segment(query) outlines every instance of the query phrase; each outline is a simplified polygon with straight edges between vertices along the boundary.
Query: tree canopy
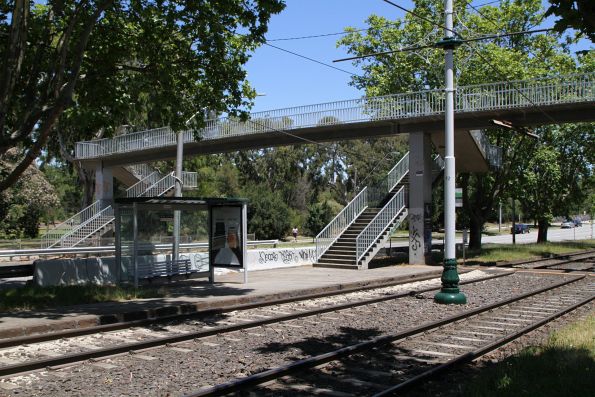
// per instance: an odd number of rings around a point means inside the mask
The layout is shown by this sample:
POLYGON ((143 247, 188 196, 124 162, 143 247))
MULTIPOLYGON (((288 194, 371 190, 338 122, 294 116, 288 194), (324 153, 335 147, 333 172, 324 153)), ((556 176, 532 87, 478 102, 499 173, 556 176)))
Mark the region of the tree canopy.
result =
POLYGON ((195 118, 200 125, 205 113, 200 110, 236 113, 245 107, 255 94, 247 82, 243 66, 248 60, 250 51, 263 42, 270 16, 284 9, 283 0, 224 0, 211 2, 182 0, 164 2, 149 0, 48 1, 43 3, 20 0, 0 1, 0 157, 14 147, 20 156, 14 168, 0 174, 0 192, 15 183, 20 174, 46 149, 48 142, 57 143, 56 124, 69 133, 64 138, 71 141, 112 135, 117 128, 126 125, 136 128, 169 125, 176 129, 182 127, 185 121, 198 112, 195 118))
POLYGON ((559 18, 555 23, 554 27, 557 31, 562 32, 569 28, 575 29, 585 35, 593 42, 595 42, 595 3, 591 0, 549 0, 551 5, 544 16, 555 15, 559 18))
MULTIPOLYGON (((369 27, 365 31, 348 28, 348 34, 338 43, 354 56, 385 52, 391 52, 383 55, 355 60, 354 63, 363 69, 363 75, 354 77, 351 84, 364 90, 371 96, 427 89, 440 89, 444 86, 443 67, 443 51, 431 46, 443 37, 441 23, 432 24, 438 15, 443 15, 444 5, 442 0, 416 0, 413 11, 416 15, 406 14, 404 18, 393 21, 374 15, 367 19, 369 27), (397 48, 428 47, 412 51, 393 51, 397 48)), ((569 40, 562 40, 557 33, 508 36, 461 45, 455 52, 455 77, 457 86, 547 76, 554 74, 568 74, 595 70, 593 52, 575 56, 569 52, 569 40)), ((520 186, 519 173, 527 169, 533 169, 533 182, 546 177, 541 161, 554 158, 552 151, 566 150, 557 144, 563 140, 542 139, 542 144, 549 147, 537 146, 525 135, 516 131, 492 129, 486 132, 492 143, 503 148, 503 167, 487 174, 464 174, 459 176, 459 183, 463 189, 465 213, 469 219, 471 232, 470 245, 475 248, 481 246, 481 230, 487 218, 492 214, 499 199, 510 197, 514 194, 513 186, 520 186)), ((496 6, 486 5, 476 10, 468 7, 468 1, 454 1, 455 14, 454 29, 464 38, 532 30, 538 27, 545 15, 540 0, 504 0, 496 6)), ((587 166, 574 169, 578 172, 558 174, 560 186, 569 186, 565 204, 581 200, 578 189, 569 188, 589 179, 593 164, 584 151, 573 151, 587 166)), ((592 124, 576 127, 582 130, 565 141, 574 139, 574 147, 592 147, 592 124)), ((550 214, 555 211, 569 211, 549 199, 543 213, 550 214)), ((539 128, 538 133, 546 135, 558 127, 539 128)), ((537 196, 522 195, 528 204, 536 202, 537 196)), ((571 134, 567 128, 559 128, 565 134, 571 134)), ((540 219, 547 225, 548 215, 540 219)))

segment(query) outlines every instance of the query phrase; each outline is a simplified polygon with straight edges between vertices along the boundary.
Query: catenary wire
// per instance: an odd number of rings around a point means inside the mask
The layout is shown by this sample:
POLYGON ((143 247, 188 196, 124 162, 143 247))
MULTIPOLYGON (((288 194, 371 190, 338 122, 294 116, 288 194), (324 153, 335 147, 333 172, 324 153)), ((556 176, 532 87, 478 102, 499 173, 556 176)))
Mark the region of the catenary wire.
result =
MULTIPOLYGON (((368 28, 355 29, 350 31, 346 31, 340 32, 311 35, 292 37, 272 39, 266 39, 266 42, 287 41, 307 39, 320 38, 324 37, 344 35, 365 31, 369 31, 375 29, 368 26, 368 28)), ((395 22, 391 22, 383 25, 381 27, 395 26, 396 24, 395 22)))
POLYGON ((399 5, 389 0, 381 0, 413 16, 428 22, 433 25, 450 32, 457 36, 458 34, 455 30, 447 28, 446 26, 442 25, 431 20, 417 13, 399 5))
MULTIPOLYGON (((376 53, 372 53, 358 56, 343 58, 332 61, 334 62, 342 62, 344 61, 361 59, 394 53, 403 52, 414 51, 420 49, 432 48, 436 48, 435 44, 432 45, 405 47, 401 49, 385 51, 376 53)), ((460 40, 461 43, 465 43, 474 42, 512 36, 527 34, 540 33, 554 30, 551 28, 544 28, 542 29, 531 30, 525 31, 515 32, 499 34, 482 36, 474 38, 460 40)))
MULTIPOLYGON (((542 109, 537 106, 532 100, 512 83, 510 81, 499 69, 490 62, 490 60, 483 56, 479 50, 477 53, 484 62, 505 81, 511 84, 511 87, 527 100, 530 103, 534 106, 539 109, 539 111, 555 124, 559 123, 554 119, 554 118, 542 109)), ((414 16, 423 20, 431 22, 430 20, 417 14, 403 8, 404 7, 399 6, 388 0, 381 0, 393 5, 398 8, 404 10, 414 16)), ((470 40, 466 40, 457 33, 453 32, 454 34, 458 36, 465 45, 470 46, 469 41, 470 40)), ((432 22, 437 27, 443 27, 439 24, 432 22)), ((453 31, 449 29, 445 30, 453 31)))
POLYGON ((336 67, 306 56, 302 55, 286 49, 267 43, 264 44, 268 46, 276 49, 293 55, 310 61, 342 72, 348 74, 358 77, 362 77, 358 75, 358 74, 350 72, 346 70, 336 67))

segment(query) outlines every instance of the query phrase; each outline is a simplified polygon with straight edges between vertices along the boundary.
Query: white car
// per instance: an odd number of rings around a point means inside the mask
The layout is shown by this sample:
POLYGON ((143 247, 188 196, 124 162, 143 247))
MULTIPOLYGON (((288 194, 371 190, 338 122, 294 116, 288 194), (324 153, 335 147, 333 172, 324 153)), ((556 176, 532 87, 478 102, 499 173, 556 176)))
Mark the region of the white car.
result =
POLYGON ((569 221, 568 221, 561 223, 561 229, 567 229, 572 228, 574 227, 574 223, 569 221))

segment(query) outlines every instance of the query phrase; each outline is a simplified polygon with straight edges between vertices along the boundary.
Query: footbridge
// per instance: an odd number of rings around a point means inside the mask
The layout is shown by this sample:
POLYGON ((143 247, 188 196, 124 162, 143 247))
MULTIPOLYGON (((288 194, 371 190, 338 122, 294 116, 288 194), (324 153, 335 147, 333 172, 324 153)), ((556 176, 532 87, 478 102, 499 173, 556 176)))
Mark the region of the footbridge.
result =
MULTIPOLYGON (((317 266, 364 268, 390 234, 405 218, 409 218, 410 238, 410 263, 425 263, 431 247, 432 185, 442 170, 441 157, 432 157, 433 147, 442 155, 445 99, 443 90, 426 90, 417 92, 349 100, 253 113, 244 121, 228 117, 208 120, 203 129, 182 131, 184 155, 210 154, 275 146, 409 134, 410 152, 401 159, 378 186, 365 187, 317 237, 317 266)), ((493 127, 492 120, 503 120, 519 126, 595 121, 595 73, 582 74, 458 87, 455 98, 455 153, 457 171, 485 172, 492 166, 499 166, 501 149, 491 145, 480 130, 493 127)), ((105 139, 76 143, 76 158, 83 166, 96 170, 96 202, 45 236, 46 246, 68 246, 84 244, 88 236, 99 235, 112 223, 113 177, 118 178, 130 187, 126 194, 131 196, 148 195, 156 196, 171 193, 175 182, 173 174, 162 175, 151 168, 138 173, 139 164, 176 158, 178 131, 163 127, 105 139)), ((191 180, 196 177, 189 173, 182 178, 191 180)), ((193 181, 183 186, 194 187, 197 182, 193 181)))
MULTIPOLYGON (((443 133, 445 98, 443 90, 427 90, 416 92, 348 100, 252 113, 246 122, 228 117, 208 120, 203 129, 183 131, 184 155, 198 155, 294 144, 303 144, 304 140, 316 142, 369 138, 424 131, 430 134, 436 147, 440 149, 443 133)), ((573 75, 457 87, 455 99, 456 156, 461 153, 469 154, 477 140, 470 137, 468 131, 493 127, 491 121, 495 119, 505 120, 519 126, 530 126, 595 120, 595 73, 573 75)), ((100 140, 77 142, 75 158, 92 169, 98 160, 105 166, 118 166, 159 160, 176 159, 176 133, 168 126, 100 140)), ((490 148, 484 145, 483 149, 488 154, 490 148)))

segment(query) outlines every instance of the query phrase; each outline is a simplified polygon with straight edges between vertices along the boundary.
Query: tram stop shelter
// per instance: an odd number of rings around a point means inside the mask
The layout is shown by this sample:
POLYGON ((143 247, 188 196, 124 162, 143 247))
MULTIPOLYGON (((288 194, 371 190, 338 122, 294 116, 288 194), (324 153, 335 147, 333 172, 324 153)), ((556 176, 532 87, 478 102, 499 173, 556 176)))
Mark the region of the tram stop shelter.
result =
POLYGON ((115 227, 116 267, 120 273, 118 279, 122 282, 129 282, 137 286, 141 280, 151 282, 154 278, 182 276, 208 277, 210 282, 214 282, 214 270, 217 266, 244 270, 244 282, 247 283, 247 253, 246 249, 247 223, 247 200, 235 198, 154 197, 117 198, 114 203, 115 227))

